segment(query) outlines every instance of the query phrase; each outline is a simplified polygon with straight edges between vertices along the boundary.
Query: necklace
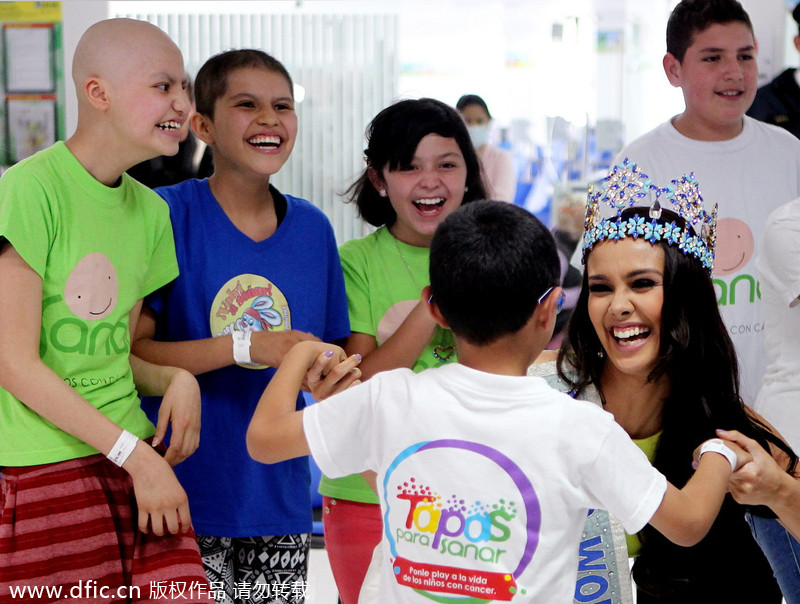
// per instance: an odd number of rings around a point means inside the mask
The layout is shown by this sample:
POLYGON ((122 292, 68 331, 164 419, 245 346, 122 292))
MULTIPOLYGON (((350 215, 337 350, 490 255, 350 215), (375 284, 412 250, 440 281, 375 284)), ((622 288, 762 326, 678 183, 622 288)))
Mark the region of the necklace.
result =
MULTIPOLYGON (((443 364, 453 359, 456 353, 455 345, 453 344, 450 330, 444 329, 437 325, 433 336, 431 340, 433 357, 443 364)), ((400 256, 417 292, 421 292, 422 288, 416 278, 403 252, 398 239, 392 235, 397 251, 400 256)))
POLYGON ((393 238, 395 245, 397 251, 400 256, 407 271, 417 291, 418 295, 421 293, 422 289, 417 280, 400 246, 399 240, 390 232, 390 236, 393 238))

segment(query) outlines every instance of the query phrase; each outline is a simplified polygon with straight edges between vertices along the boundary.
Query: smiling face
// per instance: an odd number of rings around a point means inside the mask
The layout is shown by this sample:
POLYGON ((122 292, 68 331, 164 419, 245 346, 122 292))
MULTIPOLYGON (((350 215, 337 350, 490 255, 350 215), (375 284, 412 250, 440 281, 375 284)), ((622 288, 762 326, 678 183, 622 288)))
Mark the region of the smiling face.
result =
POLYGON ((385 190, 397 218, 389 229, 395 237, 408 244, 428 248, 438 224, 462 204, 467 176, 467 166, 457 140, 430 133, 420 140, 409 167, 390 171, 386 166, 379 175, 375 170, 370 170, 370 179, 377 190, 385 190))
POLYGON ((671 84, 682 88, 686 106, 685 112, 675 120, 675 127, 685 135, 700 140, 723 140, 738 135, 742 129, 744 113, 752 104, 757 88, 758 70, 756 60, 756 47, 752 31, 745 23, 731 22, 723 24, 715 24, 695 34, 692 43, 687 49, 682 63, 669 53, 664 60, 664 67, 671 84))
POLYGON ((118 297, 118 281, 115 269, 108 257, 101 253, 93 253, 87 255, 80 260, 73 269, 67 279, 64 291, 64 299, 69 309, 78 317, 89 320, 97 320, 105 318, 114 310, 118 297))
POLYGON ((755 240, 751 230, 745 222, 735 218, 723 218, 718 221, 717 230, 717 240, 714 267, 714 276, 723 276, 735 273, 745 267, 752 257, 755 250, 755 240))
POLYGON ((267 176, 277 173, 289 157, 294 145, 298 129, 298 121, 290 84, 283 75, 266 69, 246 67, 229 73, 226 93, 215 102, 213 119, 207 116, 196 114, 193 121, 197 135, 213 148, 216 168, 267 176))
POLYGON ((191 109, 187 88, 187 79, 181 54, 177 47, 165 36, 155 35, 137 45, 137 50, 129 51, 129 56, 125 63, 119 66, 119 73, 110 77, 109 92, 112 101, 110 107, 115 116, 113 121, 121 131, 119 135, 134 151, 137 162, 161 155, 175 155, 185 132, 184 125, 188 119, 191 109), (148 43, 148 48, 138 48, 148 43))
POLYGON ((619 241, 607 241, 595 246, 588 255, 586 268, 589 288, 588 311, 591 322, 606 353, 608 370, 646 378, 655 367, 659 356, 663 300, 664 252, 660 246, 650 244, 644 240, 627 238, 619 241))

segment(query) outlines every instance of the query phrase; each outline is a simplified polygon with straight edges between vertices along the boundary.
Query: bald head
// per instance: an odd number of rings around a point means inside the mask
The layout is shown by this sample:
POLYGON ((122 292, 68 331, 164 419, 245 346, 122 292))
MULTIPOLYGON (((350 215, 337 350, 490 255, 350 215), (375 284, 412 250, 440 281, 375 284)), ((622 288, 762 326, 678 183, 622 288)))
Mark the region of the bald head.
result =
POLYGON ((118 18, 101 21, 91 26, 82 36, 76 48, 73 61, 72 74, 76 89, 80 90, 86 78, 93 77, 116 79, 128 77, 133 69, 145 68, 153 58, 163 56, 163 53, 175 53, 180 57, 180 51, 168 35, 156 26, 144 21, 124 18, 118 18))

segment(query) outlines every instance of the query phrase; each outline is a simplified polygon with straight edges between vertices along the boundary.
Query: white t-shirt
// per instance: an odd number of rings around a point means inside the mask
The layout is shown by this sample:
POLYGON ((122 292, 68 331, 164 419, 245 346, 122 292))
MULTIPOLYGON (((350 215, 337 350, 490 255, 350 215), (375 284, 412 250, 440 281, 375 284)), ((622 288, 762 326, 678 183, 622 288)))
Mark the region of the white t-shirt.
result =
POLYGON ((431 602, 416 590, 451 599, 470 597, 518 602, 571 603, 575 589, 578 544, 589 509, 604 508, 614 514, 631 534, 640 530, 658 509, 666 489, 666 480, 651 464, 610 415, 592 404, 575 400, 550 388, 542 378, 501 376, 453 364, 415 374, 406 369, 391 370, 305 411, 304 427, 311 451, 324 474, 335 477, 371 469, 376 471, 384 523, 383 553, 379 602, 431 602))
POLYGON ((617 157, 618 163, 627 157, 649 176, 657 186, 665 187, 686 173, 694 172, 704 199, 706 209, 710 211, 714 203, 719 204, 716 256, 713 278, 721 313, 739 357, 742 393, 745 402, 752 404, 759 389, 766 365, 763 343, 764 317, 754 260, 755 244, 762 238, 767 215, 779 206, 800 196, 800 141, 783 129, 745 117, 742 133, 733 139, 713 142, 693 140, 680 134, 669 120, 627 146, 617 157))
POLYGON ((756 263, 761 279, 761 289, 766 321, 766 327, 764 341, 768 359, 766 374, 754 408, 774 425, 795 451, 800 451, 800 305, 796 304, 800 292, 800 198, 781 206, 770 214, 767 220, 764 237, 760 245, 756 263))

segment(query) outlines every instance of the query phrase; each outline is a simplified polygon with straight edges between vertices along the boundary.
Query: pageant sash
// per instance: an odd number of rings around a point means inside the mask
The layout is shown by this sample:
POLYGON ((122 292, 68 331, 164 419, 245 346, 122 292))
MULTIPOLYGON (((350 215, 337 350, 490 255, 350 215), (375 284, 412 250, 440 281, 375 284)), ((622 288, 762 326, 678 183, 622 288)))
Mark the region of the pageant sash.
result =
POLYGON ((590 510, 579 547, 578 573, 574 597, 574 604, 633 604, 632 589, 624 529, 619 522, 604 510, 590 510))

